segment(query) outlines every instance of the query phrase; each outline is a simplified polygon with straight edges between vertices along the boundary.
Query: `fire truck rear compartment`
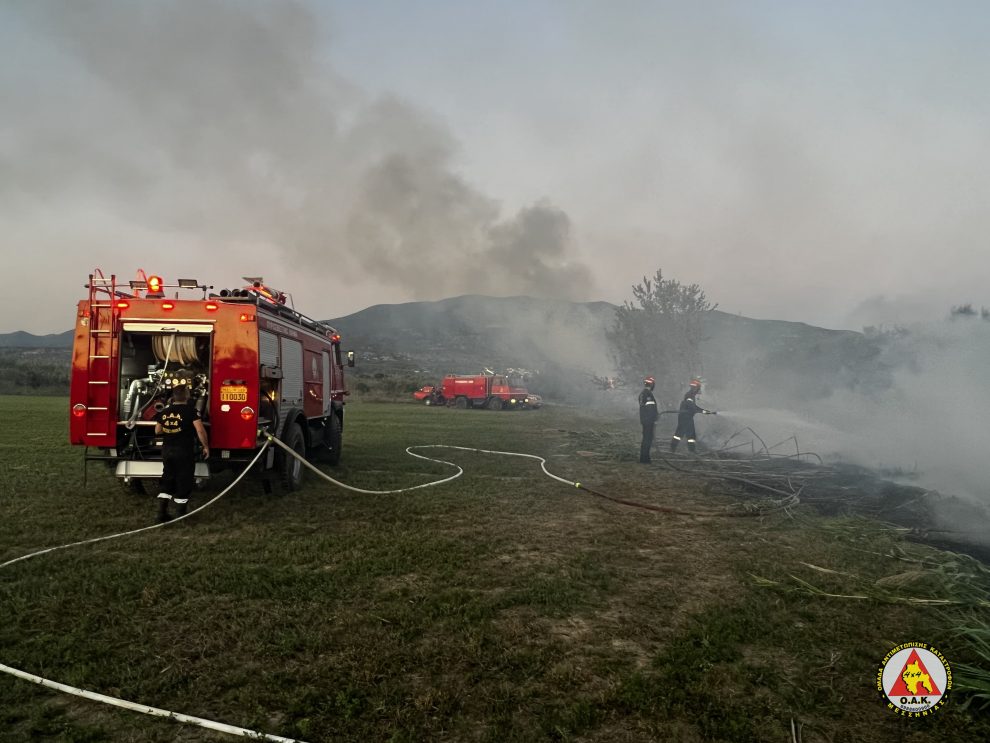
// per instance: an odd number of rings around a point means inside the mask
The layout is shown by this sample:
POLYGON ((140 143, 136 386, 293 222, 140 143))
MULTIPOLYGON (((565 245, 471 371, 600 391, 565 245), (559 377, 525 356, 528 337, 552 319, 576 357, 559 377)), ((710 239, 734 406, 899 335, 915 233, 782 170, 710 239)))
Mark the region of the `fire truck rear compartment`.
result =
POLYGON ((210 363, 212 356, 212 334, 209 326, 194 326, 183 332, 157 332, 160 328, 127 322, 120 338, 120 372, 119 377, 117 443, 122 455, 130 461, 119 462, 117 475, 128 477, 156 476, 160 469, 160 448, 154 432, 155 416, 169 402, 172 389, 179 385, 188 385, 191 400, 206 422, 208 418, 210 363), (142 466, 142 461, 147 461, 150 466, 142 466))

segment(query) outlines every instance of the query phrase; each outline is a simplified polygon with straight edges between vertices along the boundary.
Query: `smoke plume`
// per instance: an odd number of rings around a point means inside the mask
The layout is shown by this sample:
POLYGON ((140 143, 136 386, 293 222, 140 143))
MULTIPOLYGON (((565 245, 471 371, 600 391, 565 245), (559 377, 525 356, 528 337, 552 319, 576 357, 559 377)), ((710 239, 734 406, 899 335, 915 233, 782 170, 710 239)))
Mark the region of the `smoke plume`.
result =
POLYGON ((301 282, 317 276, 372 277, 402 297, 432 299, 456 293, 527 294, 583 300, 592 288, 591 274, 575 255, 568 216, 548 202, 535 203, 506 218, 496 201, 480 193, 455 172, 456 141, 429 113, 397 98, 372 98, 333 72, 317 18, 303 3, 218 0, 135 3, 128 0, 22 3, 17 17, 35 41, 32 51, 40 65, 60 69, 60 91, 13 84, 4 92, 10 114, 0 138, 0 189, 8 208, 30 209, 57 202, 82 201, 151 233, 190 236, 216 254, 249 248, 252 255, 296 266, 301 282))

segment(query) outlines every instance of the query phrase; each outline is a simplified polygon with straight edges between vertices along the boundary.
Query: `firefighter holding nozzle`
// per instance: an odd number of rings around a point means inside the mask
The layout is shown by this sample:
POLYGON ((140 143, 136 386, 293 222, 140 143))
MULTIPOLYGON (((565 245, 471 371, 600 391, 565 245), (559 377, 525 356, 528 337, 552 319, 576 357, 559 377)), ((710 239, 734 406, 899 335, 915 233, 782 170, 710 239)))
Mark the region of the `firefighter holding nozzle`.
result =
POLYGON ((207 434, 199 412, 189 401, 189 388, 183 384, 172 389, 172 402, 157 415, 156 434, 163 436, 163 470, 158 497, 157 523, 164 523, 170 520, 168 501, 174 501, 177 507, 177 517, 186 516, 189 497, 193 489, 196 457, 195 443, 198 437, 204 458, 209 458, 209 444, 207 434))
POLYGON ((678 424, 670 443, 670 452, 674 453, 682 438, 686 438, 687 447, 689 452, 694 453, 696 445, 696 434, 694 422, 694 415, 698 413, 714 415, 718 413, 703 408, 698 404, 696 399, 701 393, 702 382, 694 378, 689 384, 689 388, 683 399, 678 412, 678 424))
POLYGON ((655 426, 658 416, 658 405, 653 393, 655 386, 655 379, 651 376, 644 379, 644 387, 639 396, 639 412, 642 429, 642 439, 639 463, 651 463, 650 455, 654 436, 655 426))

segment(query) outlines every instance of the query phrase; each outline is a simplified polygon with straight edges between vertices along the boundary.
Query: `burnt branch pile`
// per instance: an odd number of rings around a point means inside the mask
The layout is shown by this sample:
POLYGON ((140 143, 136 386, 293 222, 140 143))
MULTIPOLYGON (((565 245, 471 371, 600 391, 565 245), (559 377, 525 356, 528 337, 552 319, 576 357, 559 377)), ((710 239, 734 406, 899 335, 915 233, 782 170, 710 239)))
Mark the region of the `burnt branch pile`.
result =
POLYGON ((795 436, 770 446, 752 429, 744 428, 730 436, 720 447, 706 450, 697 457, 659 457, 668 469, 705 478, 704 491, 710 494, 739 498, 772 495, 787 509, 799 502, 828 517, 862 517, 906 528, 911 539, 962 552, 990 562, 990 545, 986 537, 990 514, 984 506, 958 497, 896 481, 868 468, 841 462, 825 462, 816 452, 802 451, 795 436))

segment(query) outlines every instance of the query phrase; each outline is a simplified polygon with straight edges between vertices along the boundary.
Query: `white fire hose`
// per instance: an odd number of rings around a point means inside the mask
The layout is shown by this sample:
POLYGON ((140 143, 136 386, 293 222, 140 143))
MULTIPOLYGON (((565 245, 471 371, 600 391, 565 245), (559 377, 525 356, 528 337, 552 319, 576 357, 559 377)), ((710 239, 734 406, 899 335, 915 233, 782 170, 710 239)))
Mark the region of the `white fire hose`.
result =
MULTIPOLYGON (((18 562, 55 551, 132 535, 172 525, 209 507, 237 485, 260 458, 272 442, 280 447, 326 481, 349 491, 366 494, 390 494, 401 493, 444 484, 460 477, 465 470, 454 463, 428 457, 415 453, 413 449, 442 448, 539 460, 542 471, 549 477, 566 485, 581 487, 579 483, 567 480, 548 471, 545 458, 530 454, 439 444, 409 446, 405 451, 414 457, 456 468, 457 472, 449 477, 406 488, 383 490, 371 490, 354 487, 333 478, 321 471, 280 440, 268 433, 264 433, 267 440, 252 460, 230 485, 206 503, 182 516, 167 522, 119 533, 80 541, 40 550, 0 563, 1 569, 18 562)), ((121 699, 78 688, 29 673, 0 663, 0 671, 33 683, 83 698, 143 713, 238 736, 279 743, 306 743, 300 740, 282 737, 121 699)))
POLYGON ((540 462, 541 469, 548 477, 567 485, 580 487, 580 483, 567 480, 551 473, 546 467, 546 460, 536 455, 514 452, 491 450, 476 448, 439 444, 410 446, 405 449, 406 453, 414 457, 428 461, 436 462, 458 469, 457 473, 449 477, 443 479, 405 488, 385 490, 371 490, 354 487, 331 477, 317 468, 285 443, 270 434, 264 433, 269 442, 273 443, 297 459, 305 466, 326 481, 344 489, 358 493, 379 495, 401 493, 434 486, 449 482, 463 475, 463 469, 456 464, 442 460, 430 458, 413 452, 412 449, 421 449, 440 448, 534 459, 540 462))
MULTIPOLYGON (((27 681, 83 698, 143 713, 242 737, 279 743, 305 743, 297 740, 269 734, 185 714, 125 700, 74 687, 29 673, 0 663, 0 671, 27 681)), ((136 534, 172 525, 205 509, 217 501, 239 483, 268 447, 270 443, 266 441, 254 458, 234 480, 221 492, 203 505, 172 521, 114 534, 80 541, 41 550, 0 563, 0 569, 30 558, 60 550, 136 534)))

